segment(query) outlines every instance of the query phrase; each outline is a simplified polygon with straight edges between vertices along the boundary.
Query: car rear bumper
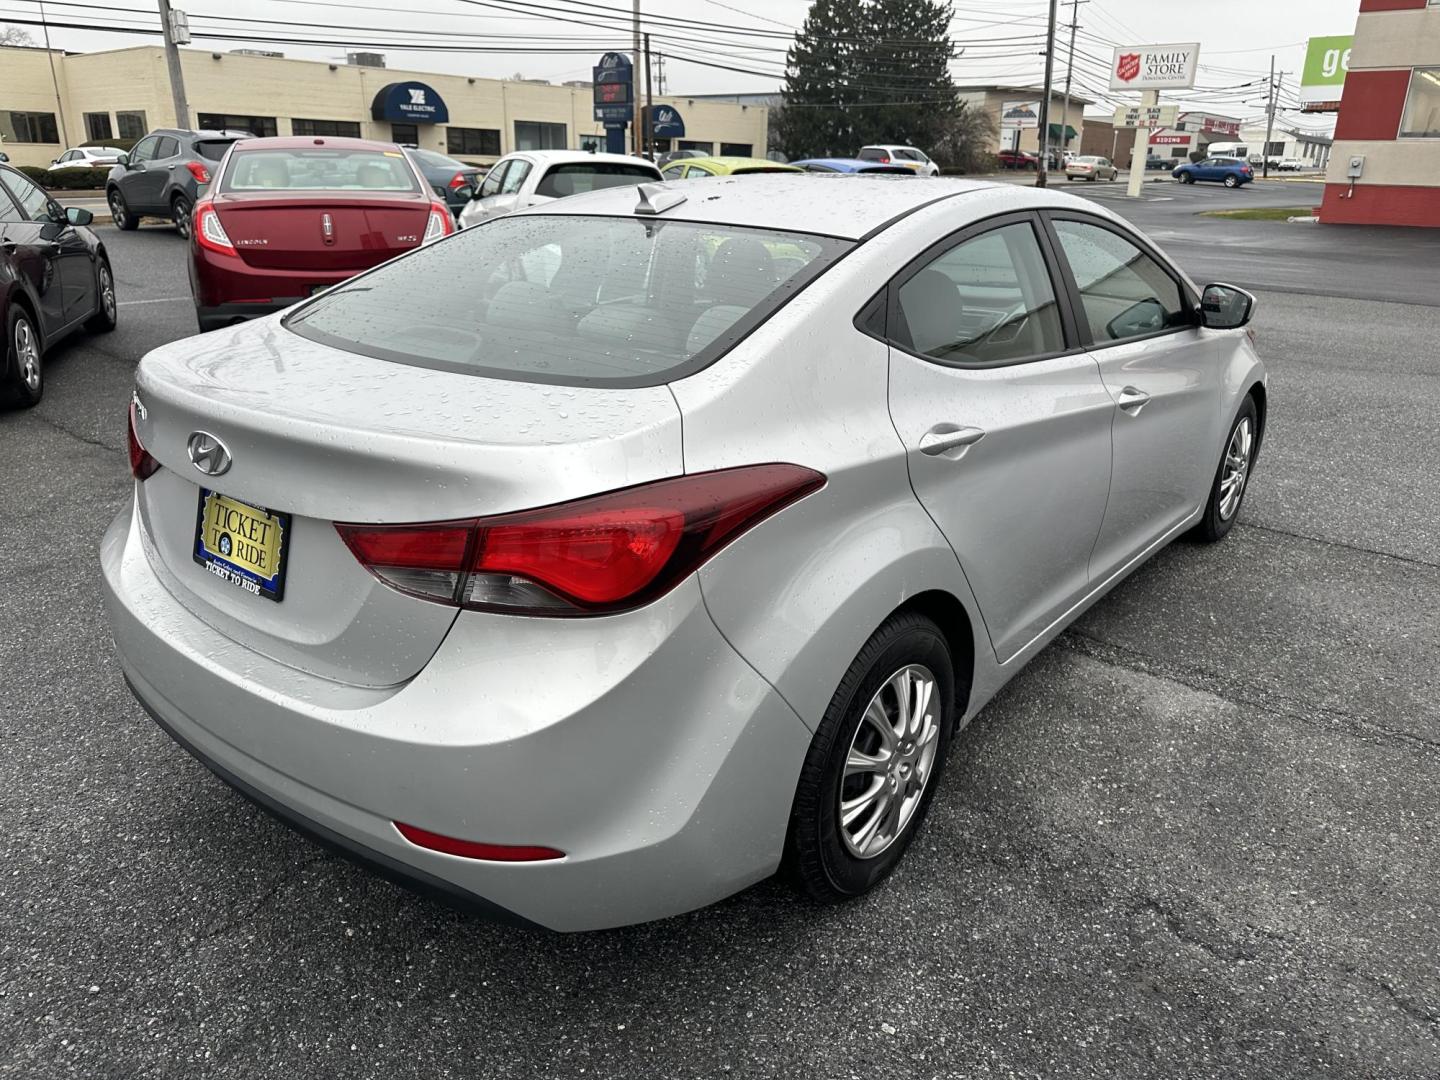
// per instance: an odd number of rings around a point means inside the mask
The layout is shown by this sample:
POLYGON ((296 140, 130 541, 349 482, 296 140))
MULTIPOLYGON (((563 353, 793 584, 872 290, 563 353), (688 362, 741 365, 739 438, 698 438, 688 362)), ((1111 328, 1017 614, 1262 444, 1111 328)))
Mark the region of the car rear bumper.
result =
POLYGON ((288 667, 226 639, 171 596, 152 569, 132 504, 113 522, 101 546, 104 593, 121 667, 136 696, 158 723, 227 782, 295 826, 405 882, 493 915, 563 931, 590 930, 659 918, 707 905, 771 874, 778 867, 794 792, 810 733, 770 685, 735 653, 709 619, 694 578, 640 611, 593 620, 548 620, 464 612, 423 672, 401 686, 377 689, 346 686, 288 667), (459 858, 412 845, 395 828, 396 821, 467 841, 554 846, 566 857, 546 862, 504 863, 459 858))
POLYGON ((189 271, 200 330, 207 331, 270 314, 296 304, 321 289, 343 282, 363 271, 359 269, 326 270, 280 269, 250 266, 239 255, 222 255, 201 247, 191 239, 189 271))
POLYGON ((277 298, 266 302, 238 303, 224 303, 208 307, 197 304, 196 313, 200 331, 207 332, 233 325, 240 322, 267 316, 299 302, 306 297, 297 296, 277 298))

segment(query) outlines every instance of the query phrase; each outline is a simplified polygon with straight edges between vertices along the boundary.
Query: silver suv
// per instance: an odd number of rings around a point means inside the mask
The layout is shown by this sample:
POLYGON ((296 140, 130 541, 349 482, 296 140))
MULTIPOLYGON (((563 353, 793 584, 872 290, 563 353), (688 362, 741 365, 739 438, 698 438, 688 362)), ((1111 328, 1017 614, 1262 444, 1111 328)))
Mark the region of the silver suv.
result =
POLYGON ((115 225, 122 230, 135 230, 143 216, 165 217, 173 222, 179 235, 188 239, 193 208, 200 188, 209 183, 213 170, 233 142, 250 136, 247 131, 159 129, 141 139, 128 154, 122 155, 107 179, 106 194, 115 225))

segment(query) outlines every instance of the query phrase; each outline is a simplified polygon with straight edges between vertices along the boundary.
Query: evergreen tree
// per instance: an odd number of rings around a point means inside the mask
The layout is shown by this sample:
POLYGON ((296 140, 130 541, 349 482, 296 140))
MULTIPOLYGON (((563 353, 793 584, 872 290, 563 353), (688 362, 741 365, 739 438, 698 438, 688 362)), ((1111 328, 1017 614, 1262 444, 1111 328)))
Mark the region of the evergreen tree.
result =
POLYGON ((815 0, 788 54, 785 104, 776 120, 780 145, 789 157, 851 156, 867 143, 907 143, 923 147, 938 145, 958 108, 947 64, 953 53, 948 31, 952 11, 944 0, 815 0))

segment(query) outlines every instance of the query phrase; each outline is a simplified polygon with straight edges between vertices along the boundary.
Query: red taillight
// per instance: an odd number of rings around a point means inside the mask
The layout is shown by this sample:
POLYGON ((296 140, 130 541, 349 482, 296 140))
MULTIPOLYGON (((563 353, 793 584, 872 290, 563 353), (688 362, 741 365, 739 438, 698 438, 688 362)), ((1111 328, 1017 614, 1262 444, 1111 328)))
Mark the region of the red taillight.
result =
POLYGON ((193 234, 199 246, 220 255, 238 256, 234 245, 228 236, 212 204, 207 201, 196 204, 193 234))
POLYGON ((641 605, 665 593, 741 533, 825 484, 821 473, 791 464, 768 464, 729 469, 664 480, 546 508, 486 518, 411 525, 335 525, 341 537, 362 564, 387 585, 424 599, 480 610, 560 616, 608 613, 641 605))
POLYGON ((457 172, 447 186, 452 190, 465 186, 468 182, 464 173, 457 172))
POLYGON ((435 204, 430 212, 425 231, 421 243, 428 243, 448 235, 454 231, 454 219, 448 208, 442 204, 435 204))
POLYGON ((137 402, 132 399, 129 407, 127 441, 129 459, 132 475, 138 480, 145 480, 160 468, 159 462, 146 451, 139 438, 137 430, 137 402))
POLYGON ((210 174, 207 168, 203 163, 195 161, 190 161, 185 164, 198 183, 207 185, 210 181, 210 174))
POLYGON ((881 164, 890 164, 891 159, 888 155, 884 155, 879 160, 881 164))
POLYGON ((549 847, 534 845, 506 845, 477 842, 450 837, 398 822, 393 822, 395 827, 405 839, 416 846, 460 857, 481 860, 507 862, 530 862, 554 860, 564 858, 564 852, 549 847))

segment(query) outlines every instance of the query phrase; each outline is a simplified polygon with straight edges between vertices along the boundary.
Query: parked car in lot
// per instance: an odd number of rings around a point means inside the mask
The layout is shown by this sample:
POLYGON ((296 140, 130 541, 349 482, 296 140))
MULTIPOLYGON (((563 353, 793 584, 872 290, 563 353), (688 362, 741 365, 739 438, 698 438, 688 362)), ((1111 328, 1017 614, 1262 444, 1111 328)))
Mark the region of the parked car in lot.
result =
POLYGON ((587 930, 673 915, 712 902, 786 867, 820 901, 843 901, 882 883, 919 831, 957 731, 1069 622, 1177 535, 1219 540, 1236 521, 1264 430, 1266 377, 1246 329, 1254 298, 1228 285, 1199 287, 1114 212, 1059 191, 962 181, 821 183, 800 175, 600 190, 486 223, 390 261, 277 318, 159 347, 139 362, 129 436, 135 489, 101 543, 102 584, 123 676, 158 723, 219 775, 277 814, 382 869, 490 913, 557 930, 587 930))
POLYGON ((1299 171, 1308 167, 1308 163, 1301 159, 1295 158, 1283 158, 1278 165, 1279 171, 1299 171))
POLYGON ((834 174, 902 175, 912 177, 918 175, 915 170, 907 166, 895 163, 883 164, 873 160, 829 158, 799 160, 790 164, 811 173, 834 174))
POLYGON ((715 157, 691 158, 671 163, 662 170, 663 178, 667 180, 711 178, 717 176, 743 175, 769 173, 788 173, 804 171, 793 164, 777 162, 761 158, 722 156, 715 157))
POLYGON ((1065 174, 1068 180, 1085 180, 1089 181, 1102 180, 1114 181, 1118 175, 1118 170, 1110 160, 1102 156, 1085 155, 1074 158, 1065 164, 1065 174))
POLYGON ((206 331, 275 312, 405 251, 455 231, 450 209, 433 193, 409 158, 394 144, 346 138, 272 137, 238 142, 219 165, 212 189, 195 207, 190 252, 190 277, 199 330, 206 331))
POLYGON ((136 229, 144 216, 164 217, 172 221, 178 234, 188 238, 195 204, 202 188, 209 184, 213 169, 234 142, 250 137, 246 131, 159 129, 141 139, 112 169, 106 183, 106 197, 116 227, 126 231, 136 229))
POLYGON ((444 200, 457 217, 467 204, 473 191, 479 186, 486 171, 435 151, 408 147, 403 149, 435 193, 444 200))
POLYGON ((552 150, 519 152, 503 158, 493 166, 478 188, 468 192, 471 196, 458 216, 462 228, 556 199, 613 186, 633 186, 661 179, 660 170, 652 163, 641 158, 624 155, 552 150))
POLYGON ((1147 171, 1170 171, 1175 165, 1174 159, 1152 155, 1146 157, 1145 167, 1147 171))
POLYGON ((1172 176, 1175 180, 1185 183, 1194 183, 1198 181, 1210 181, 1223 183, 1226 187, 1235 188, 1254 180, 1254 172, 1248 161, 1236 158, 1218 157, 1209 157, 1197 163, 1188 163, 1173 169, 1172 176))
POLYGON ((1038 169, 1039 157, 1027 151, 1007 148, 1000 151, 997 155, 999 165, 1005 169, 1038 169))
POLYGON ((25 408, 39 403, 44 391, 44 361, 46 352, 63 338, 80 329, 99 334, 115 329, 117 312, 114 280, 105 247, 88 227, 94 215, 81 208, 64 209, 21 171, 0 163, 0 331, 0 399, 25 408))
POLYGON ((658 156, 655 160, 657 167, 663 168, 674 161, 692 158, 709 156, 704 150, 686 149, 666 152, 658 156))
POLYGON ((87 146, 67 150, 53 161, 49 167, 50 171, 54 171, 77 168, 100 168, 114 166, 125 152, 119 148, 98 146, 87 146))
POLYGON ((861 148, 856 157, 862 160, 873 161, 882 164, 899 164, 911 169, 920 175, 931 176, 939 176, 939 166, 917 148, 904 145, 869 145, 861 148))

